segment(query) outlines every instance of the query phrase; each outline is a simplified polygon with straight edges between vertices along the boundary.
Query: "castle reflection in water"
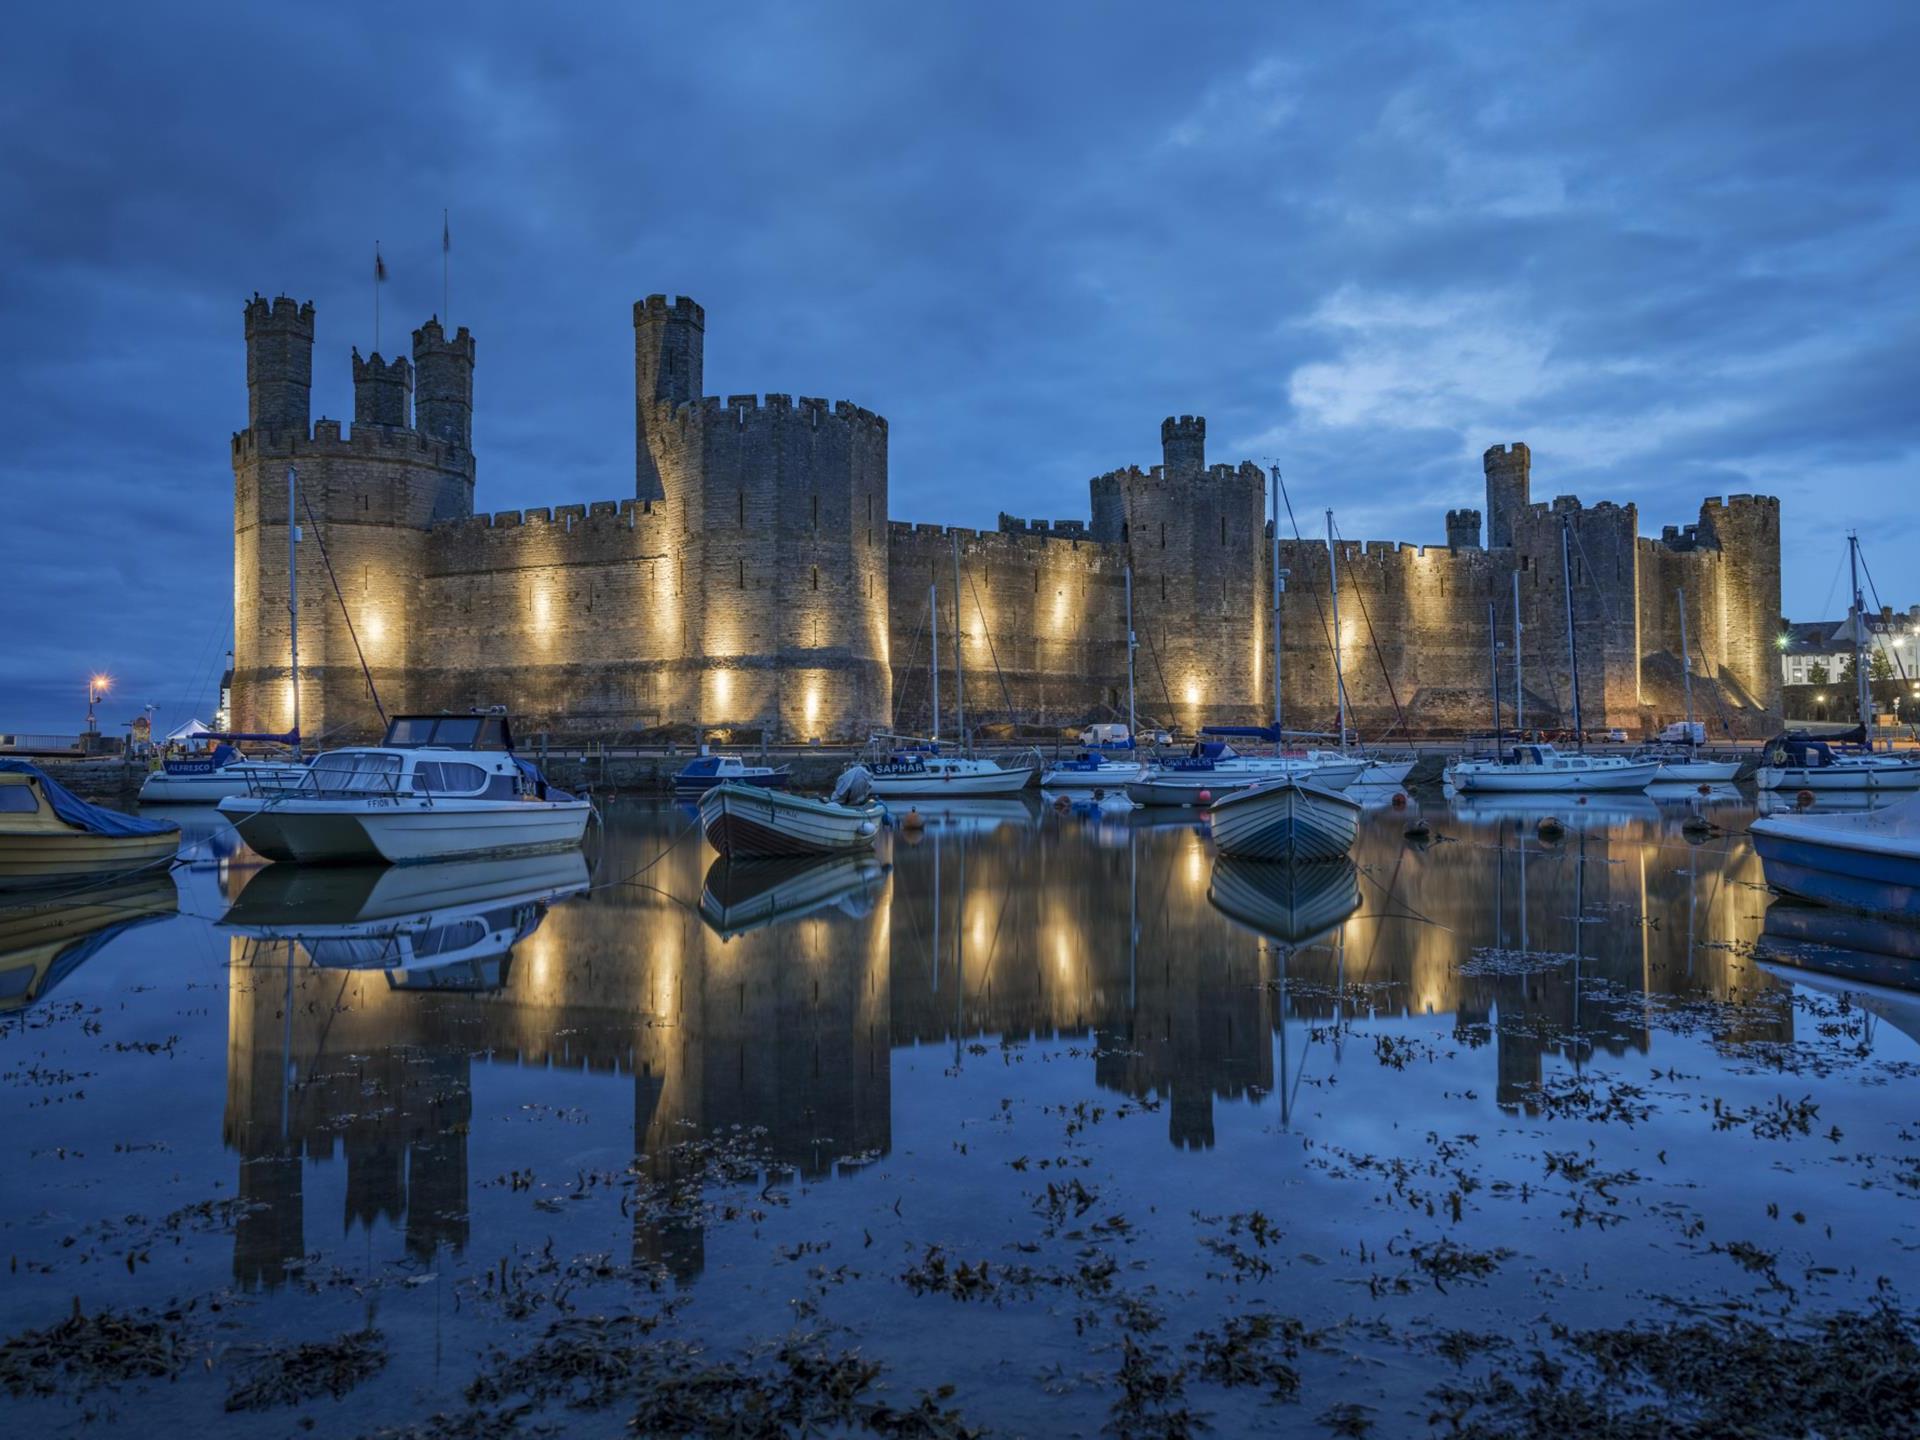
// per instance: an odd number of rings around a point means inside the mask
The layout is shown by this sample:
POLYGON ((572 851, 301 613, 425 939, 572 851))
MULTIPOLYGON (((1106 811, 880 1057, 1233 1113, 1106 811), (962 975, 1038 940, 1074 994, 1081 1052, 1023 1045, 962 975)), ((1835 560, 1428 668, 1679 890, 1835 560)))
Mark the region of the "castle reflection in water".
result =
MULTIPOLYGON (((1277 1069, 1341 1017, 1371 1023, 1408 1015, 1452 1016, 1456 1048, 1484 1047, 1500 1103, 1525 1105, 1548 1057, 1645 1050, 1650 1032, 1637 1002, 1701 992, 1725 998, 1731 952, 1761 931, 1760 866, 1743 838, 1695 849, 1649 803, 1644 810, 1591 818, 1553 846, 1536 839, 1531 813, 1448 819, 1446 840, 1418 850, 1404 842, 1399 818, 1382 814, 1361 834, 1356 910, 1307 936, 1253 930, 1209 900, 1216 861, 1195 827, 1110 825, 1019 810, 1013 819, 894 839, 891 864, 791 918, 737 928, 699 910, 713 857, 688 836, 636 880, 556 905, 475 988, 397 988, 383 971, 319 968, 296 943, 231 937, 225 1142, 239 1159, 239 1194, 248 1204, 235 1241, 235 1279, 246 1287, 276 1287, 307 1252, 309 1162, 345 1163, 345 1227, 395 1225, 417 1260, 468 1245, 474 1079, 485 1066, 541 1067, 631 1079, 634 1163, 647 1177, 670 1180, 678 1143, 738 1126, 763 1128, 769 1153, 811 1178, 832 1175, 842 1157, 887 1153, 892 1137, 894 1051, 921 1046, 953 1051, 941 1063, 973 1063, 969 1043, 1079 1037, 1096 1085, 1122 1096, 1158 1099, 1173 1147, 1213 1146, 1216 1103, 1243 1100, 1281 1112, 1289 1093, 1277 1069), (1577 956, 1533 974, 1460 964, 1487 947, 1577 956)), ((615 806, 595 883, 639 872, 687 823, 676 810, 615 806)), ((698 1229, 669 1234, 636 1221, 634 1253, 689 1279, 703 1264, 698 1229)))

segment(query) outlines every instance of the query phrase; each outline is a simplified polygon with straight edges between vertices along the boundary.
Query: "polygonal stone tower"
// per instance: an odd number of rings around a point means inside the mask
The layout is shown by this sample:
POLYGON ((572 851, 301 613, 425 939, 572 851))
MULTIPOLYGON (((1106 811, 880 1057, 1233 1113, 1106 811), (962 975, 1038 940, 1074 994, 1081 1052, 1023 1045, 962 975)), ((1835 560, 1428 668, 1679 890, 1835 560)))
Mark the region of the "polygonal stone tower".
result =
POLYGON ((1482 516, 1480 511, 1475 509, 1448 510, 1446 517, 1447 543, 1450 549, 1476 549, 1480 547, 1480 540, 1482 516))
POLYGON ((413 333, 413 356, 416 379, 415 405, 417 430, 461 450, 471 450, 472 405, 475 346, 470 332, 463 326, 449 339, 436 315, 413 333))
POLYGON ((1514 525, 1517 515, 1530 505, 1530 451, 1524 442, 1514 442, 1511 446, 1495 445, 1485 451, 1483 456, 1486 490, 1487 547, 1492 548, 1511 547, 1514 543, 1514 525))
POLYGON ((702 397, 704 354, 704 310, 693 299, 654 294, 634 304, 637 441, 636 494, 640 500, 664 499, 663 483, 655 456, 661 439, 649 429, 659 416, 670 416, 674 408, 702 397))

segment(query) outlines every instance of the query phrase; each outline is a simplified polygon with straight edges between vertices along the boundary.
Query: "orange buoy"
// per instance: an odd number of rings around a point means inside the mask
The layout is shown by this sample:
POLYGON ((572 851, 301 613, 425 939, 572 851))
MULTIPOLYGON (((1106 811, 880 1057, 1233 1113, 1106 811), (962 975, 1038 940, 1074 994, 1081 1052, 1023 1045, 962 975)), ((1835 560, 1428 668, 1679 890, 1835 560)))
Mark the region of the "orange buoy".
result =
POLYGON ((1408 802, 1407 797, 1404 793, 1396 791, 1391 800, 1392 807, 1398 809, 1405 808, 1408 802))
POLYGON ((1200 806, 1207 806, 1211 804, 1212 799, 1211 792, 1206 789, 1200 789, 1196 796, 1196 804, 1200 806))
POLYGON ((1796 796, 1796 805, 1801 808, 1807 808, 1815 804, 1815 795, 1810 789, 1801 789, 1796 796))
POLYGON ((1702 782, 1697 785, 1697 792, 1702 795, 1710 795, 1712 786, 1706 782, 1702 782))
POLYGON ((900 823, 902 829, 911 832, 917 832, 924 828, 924 820, 917 810, 910 808, 906 815, 901 818, 900 823))

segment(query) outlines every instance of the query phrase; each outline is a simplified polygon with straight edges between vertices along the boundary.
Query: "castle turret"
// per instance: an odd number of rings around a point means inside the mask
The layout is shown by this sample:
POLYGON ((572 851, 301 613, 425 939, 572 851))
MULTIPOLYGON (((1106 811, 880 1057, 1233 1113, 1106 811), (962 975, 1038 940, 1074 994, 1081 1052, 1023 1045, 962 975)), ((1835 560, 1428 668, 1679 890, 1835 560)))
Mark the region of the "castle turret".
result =
POLYGON ((1205 446, 1206 424, 1203 416, 1180 416, 1164 418, 1161 429, 1164 469, 1169 480, 1193 479, 1205 473, 1205 446))
POLYGON ((476 348, 470 332, 464 326, 449 340, 436 316, 413 332, 413 357, 416 380, 416 426, 420 432, 462 450, 471 450, 472 384, 476 348))
POLYGON ((1483 455, 1486 489, 1487 547, 1492 548, 1511 547, 1514 543, 1513 533, 1515 516, 1530 504, 1530 452, 1524 442, 1514 442, 1511 446, 1497 445, 1488 448, 1483 455))
POLYGON ((412 368, 404 356, 396 356, 389 364, 376 351, 364 361, 356 348, 352 355, 352 369, 355 394, 354 426, 371 424, 403 429, 412 428, 411 405, 413 382, 412 368))
POLYGON ((284 294, 269 302, 257 293, 245 306, 249 429, 256 431, 297 431, 304 435, 309 427, 313 344, 315 332, 313 303, 298 304, 284 294))
POLYGON ((1480 549, 1482 513, 1475 509, 1448 510, 1446 517, 1447 544, 1450 549, 1480 549))
POLYGON ((651 433, 650 416, 657 407, 669 408, 691 402, 701 397, 703 384, 704 310, 693 299, 656 294, 634 304, 637 442, 636 446, 637 496, 645 501, 665 498, 657 449, 659 438, 651 433))

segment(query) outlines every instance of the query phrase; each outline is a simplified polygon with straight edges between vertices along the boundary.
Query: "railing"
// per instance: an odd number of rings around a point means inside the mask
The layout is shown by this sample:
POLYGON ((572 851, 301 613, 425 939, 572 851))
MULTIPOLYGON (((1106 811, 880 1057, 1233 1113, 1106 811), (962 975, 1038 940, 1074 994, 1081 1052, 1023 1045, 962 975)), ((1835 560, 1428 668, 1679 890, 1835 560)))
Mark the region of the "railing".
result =
POLYGON ((357 799, 381 796, 392 798, 411 796, 432 800, 431 792, 424 789, 402 789, 400 783, 403 777, 400 773, 388 771, 370 772, 319 770, 309 767, 296 777, 289 778, 283 774, 251 774, 247 776, 249 794, 256 798, 278 801, 298 799, 357 799))

